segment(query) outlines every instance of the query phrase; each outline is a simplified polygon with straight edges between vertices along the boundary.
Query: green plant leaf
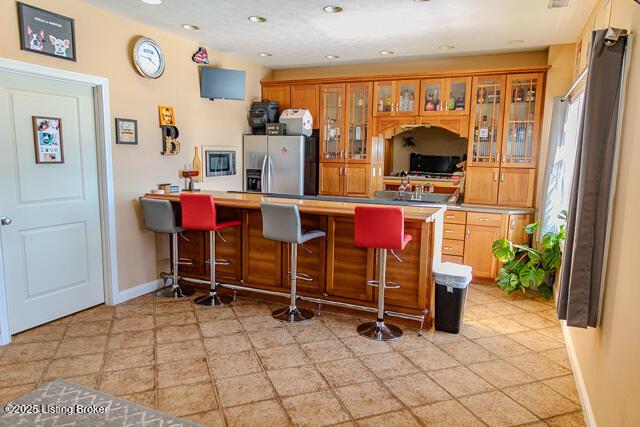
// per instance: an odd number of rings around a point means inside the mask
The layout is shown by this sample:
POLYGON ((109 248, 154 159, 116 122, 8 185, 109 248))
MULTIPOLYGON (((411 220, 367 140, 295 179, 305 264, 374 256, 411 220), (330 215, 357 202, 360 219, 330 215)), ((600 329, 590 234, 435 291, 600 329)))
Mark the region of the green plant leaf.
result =
POLYGON ((542 253, 542 259, 543 267, 550 272, 554 271, 561 266, 562 258, 562 254, 559 248, 547 248, 542 253))
POLYGON ((547 299, 550 299, 553 295, 553 291, 551 287, 546 283, 542 283, 538 288, 538 293, 542 296, 547 299))
POLYGON ((537 268, 533 265, 529 264, 524 268, 523 268, 518 277, 523 286, 529 288, 533 289, 537 289, 539 285, 544 279, 545 272, 543 269, 537 268))
POLYGON ((535 233, 538 230, 539 226, 539 222, 535 222, 525 226, 525 232, 530 235, 535 233))
POLYGON ((567 210, 563 210, 559 213, 558 218, 559 219, 565 221, 569 220, 568 219, 568 214, 567 210))
POLYGON ((513 246, 511 242, 504 238, 503 239, 499 239, 493 242, 492 248, 492 252, 497 259, 501 262, 507 262, 513 260, 515 256, 515 252, 513 246))

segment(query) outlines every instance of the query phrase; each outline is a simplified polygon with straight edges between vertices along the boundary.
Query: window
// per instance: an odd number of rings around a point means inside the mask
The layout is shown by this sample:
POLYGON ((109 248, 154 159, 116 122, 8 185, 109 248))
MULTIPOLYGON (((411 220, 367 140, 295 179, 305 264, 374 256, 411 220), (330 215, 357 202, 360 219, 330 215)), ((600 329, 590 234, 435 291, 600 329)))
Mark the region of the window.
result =
POLYGON ((578 134, 583 107, 584 94, 582 93, 578 96, 569 100, 563 126, 555 148, 555 152, 550 159, 546 172, 548 175, 545 201, 541 224, 541 234, 557 230, 562 221, 557 218, 562 210, 568 210, 569 206, 575 164, 578 134))

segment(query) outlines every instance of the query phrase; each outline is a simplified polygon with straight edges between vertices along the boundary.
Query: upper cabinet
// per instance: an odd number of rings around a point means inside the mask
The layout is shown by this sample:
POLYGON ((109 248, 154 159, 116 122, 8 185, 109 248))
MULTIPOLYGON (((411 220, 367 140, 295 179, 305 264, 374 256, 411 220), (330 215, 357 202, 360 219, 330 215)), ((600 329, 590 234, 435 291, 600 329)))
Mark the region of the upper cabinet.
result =
POLYGON ((420 109, 419 111, 421 116, 439 115, 468 115, 470 110, 471 81, 471 77, 457 77, 455 78, 425 79, 421 80, 420 109))
POLYGON ((344 101, 345 95, 345 84, 325 84, 320 86, 320 119, 319 123, 321 144, 320 151, 320 155, 321 161, 328 162, 340 162, 344 161, 345 151, 343 133, 343 128, 345 117, 344 101))
POLYGON ((291 86, 291 108, 297 108, 309 110, 312 116, 314 129, 318 129, 320 124, 319 109, 319 84, 295 84, 291 86))
POLYGON ((291 104, 290 85, 272 85, 268 86, 264 86, 262 89, 262 100, 267 101, 279 101, 278 115, 286 109, 290 108, 291 104))
POLYGON ((471 106, 471 130, 469 136, 468 157, 468 166, 499 166, 501 153, 502 118, 504 111, 504 104, 503 95, 505 91, 506 76, 493 76, 473 77, 473 83, 474 91, 471 106))
POLYGON ((381 117, 386 116, 414 116, 418 114, 419 88, 420 84, 419 80, 398 80, 396 81, 380 81, 374 83, 373 115, 381 117))
POLYGON ((509 75, 507 79, 507 87, 506 91, 507 101, 506 111, 504 117, 504 130, 501 167, 536 168, 537 148, 539 136, 541 109, 542 104, 540 100, 543 74, 531 74, 509 75))
POLYGON ((365 82, 363 83, 350 83, 346 85, 346 113, 347 161, 352 162, 366 162, 370 161, 370 125, 372 82, 365 82))

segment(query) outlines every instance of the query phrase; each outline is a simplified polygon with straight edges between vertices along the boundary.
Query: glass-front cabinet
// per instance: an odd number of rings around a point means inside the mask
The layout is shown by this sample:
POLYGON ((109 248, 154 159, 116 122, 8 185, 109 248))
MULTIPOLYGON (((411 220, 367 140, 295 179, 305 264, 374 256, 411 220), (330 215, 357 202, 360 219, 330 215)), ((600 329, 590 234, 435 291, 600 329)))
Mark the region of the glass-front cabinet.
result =
POLYGON ((320 129, 321 151, 320 156, 322 161, 329 162, 333 161, 341 163, 344 159, 345 151, 343 133, 343 128, 345 112, 344 106, 345 90, 345 84, 328 84, 320 86, 320 129))
POLYGON ((444 107, 444 101, 443 97, 445 92, 446 79, 423 79, 421 82, 420 113, 422 116, 442 114, 444 107))
POLYGON ((468 115, 470 110, 471 83, 472 79, 471 77, 461 77, 459 78, 450 78, 446 79, 445 102, 445 111, 450 115, 468 115))
POLYGON ((418 114, 419 88, 420 84, 419 80, 399 80, 397 81, 379 81, 374 83, 373 89, 374 93, 373 108, 373 116, 414 116, 418 114))
POLYGON ((458 78, 424 79, 421 82, 420 115, 424 116, 435 115, 465 115, 469 114, 471 94, 471 77, 456 77, 458 78))
POLYGON ((347 150, 347 160, 350 162, 360 162, 369 161, 370 153, 369 129, 371 109, 371 101, 372 83, 366 82, 364 83, 350 83, 346 85, 347 101, 346 100, 347 150))
POLYGON ((485 76, 473 78, 473 96, 471 102, 471 117, 468 154, 468 166, 483 166, 492 167, 500 165, 501 148, 502 120, 504 109, 504 99, 506 76, 485 76))
POLYGON ((535 168, 536 164, 537 144, 541 111, 540 90, 543 74, 531 74, 509 75, 507 79, 506 95, 507 99, 505 116, 501 167, 535 168))

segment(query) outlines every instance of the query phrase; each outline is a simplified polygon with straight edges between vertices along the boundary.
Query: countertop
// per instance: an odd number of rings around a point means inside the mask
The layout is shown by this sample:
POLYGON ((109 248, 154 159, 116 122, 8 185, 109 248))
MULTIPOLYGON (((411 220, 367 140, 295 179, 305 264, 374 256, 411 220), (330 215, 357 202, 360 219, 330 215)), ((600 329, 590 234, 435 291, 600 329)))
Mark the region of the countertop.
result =
MULTIPOLYGON (((405 219, 430 222, 434 220, 437 214, 444 212, 447 207, 443 204, 422 203, 399 201, 393 201, 370 199, 328 197, 320 196, 299 196, 277 195, 266 195, 255 193, 212 191, 203 190, 198 193, 209 194, 214 197, 216 205, 230 207, 249 209, 259 209, 261 201, 293 204, 297 205, 301 213, 350 216, 354 214, 355 205, 399 205, 404 207, 405 219)), ((173 194, 164 194, 148 193, 143 197, 155 198, 179 202, 179 193, 173 194)))

